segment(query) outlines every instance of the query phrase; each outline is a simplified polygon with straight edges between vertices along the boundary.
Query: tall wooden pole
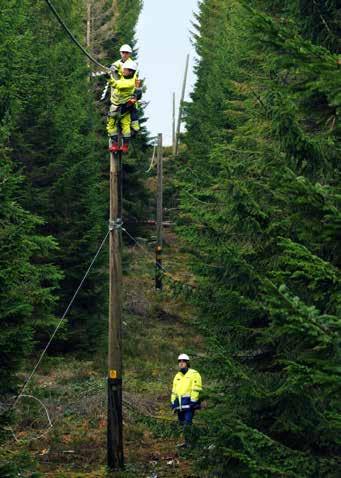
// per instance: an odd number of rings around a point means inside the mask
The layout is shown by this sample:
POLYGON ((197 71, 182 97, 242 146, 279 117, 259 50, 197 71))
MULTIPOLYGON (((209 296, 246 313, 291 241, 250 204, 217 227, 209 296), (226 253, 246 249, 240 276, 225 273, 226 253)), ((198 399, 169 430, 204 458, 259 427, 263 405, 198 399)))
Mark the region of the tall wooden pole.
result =
POLYGON ((176 142, 175 155, 179 154, 178 153, 178 148, 180 136, 180 130, 183 112, 183 105, 185 94, 186 85, 188 69, 189 61, 189 53, 186 58, 186 63, 183 81, 182 90, 179 106, 178 120, 177 127, 176 138, 176 142))
MULTIPOLYGON (((91 5, 90 0, 87 0, 87 20, 86 39, 86 46, 89 52, 90 49, 91 43, 91 5)), ((89 69, 91 67, 89 60, 87 64, 89 69)))
POLYGON ((172 115, 172 150, 174 156, 176 152, 176 140, 175 121, 175 92, 173 92, 173 96, 172 115))
POLYGON ((156 254, 155 283, 155 288, 162 291, 162 241, 163 199, 163 180, 162 147, 162 135, 160 132, 158 135, 157 160, 157 212, 156 217, 157 231, 157 239, 155 252, 156 254))
POLYGON ((122 469, 124 465, 123 442, 122 397, 122 316, 121 293, 122 271, 121 265, 122 223, 122 201, 121 174, 122 152, 114 153, 110 153, 110 206, 109 227, 110 231, 109 240, 109 314, 108 347, 108 411, 107 434, 107 459, 108 467, 112 470, 117 470, 122 469))

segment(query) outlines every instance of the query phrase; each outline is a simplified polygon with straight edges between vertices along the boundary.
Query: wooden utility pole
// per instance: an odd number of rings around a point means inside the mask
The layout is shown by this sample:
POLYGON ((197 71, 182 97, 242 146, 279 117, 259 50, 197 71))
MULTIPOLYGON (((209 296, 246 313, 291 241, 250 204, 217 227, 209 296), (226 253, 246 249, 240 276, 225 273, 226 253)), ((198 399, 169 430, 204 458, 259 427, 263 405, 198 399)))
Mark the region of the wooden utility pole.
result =
POLYGON ((122 272, 121 260, 122 230, 122 197, 121 176, 122 152, 114 153, 110 153, 110 207, 109 228, 110 232, 109 239, 109 309, 108 364, 108 411, 107 434, 107 459, 108 467, 112 470, 117 470, 122 469, 124 465, 123 442, 122 397, 122 315, 121 294, 122 272))
POLYGON ((157 157, 157 212, 156 216, 157 234, 157 238, 155 251, 156 255, 155 276, 155 288, 158 290, 162 290, 162 238, 163 200, 163 184, 162 143, 162 134, 160 133, 158 134, 157 157))
POLYGON ((176 140, 175 121, 175 92, 173 92, 172 119, 172 150, 174 156, 176 152, 176 140))
POLYGON ((186 63, 183 81, 182 90, 179 106, 178 121, 177 125, 176 140, 175 155, 179 154, 178 153, 178 148, 180 136, 180 130, 182 118, 183 110, 183 105, 185 94, 186 85, 188 69, 189 61, 189 54, 188 54, 186 59, 186 63))
MULTIPOLYGON (((90 0, 87 0, 87 20, 86 39, 86 46, 88 51, 90 50, 91 42, 91 4, 90 0)), ((89 68, 91 67, 90 62, 87 63, 88 67, 89 68)))

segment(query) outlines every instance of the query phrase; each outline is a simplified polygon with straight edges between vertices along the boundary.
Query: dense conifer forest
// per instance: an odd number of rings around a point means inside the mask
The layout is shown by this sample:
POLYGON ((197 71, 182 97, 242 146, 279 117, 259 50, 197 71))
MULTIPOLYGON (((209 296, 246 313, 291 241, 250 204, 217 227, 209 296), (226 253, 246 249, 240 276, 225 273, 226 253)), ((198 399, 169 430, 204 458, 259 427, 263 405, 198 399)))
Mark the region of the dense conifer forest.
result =
MULTIPOLYGON (((165 278, 164 292, 157 294, 152 290, 154 270, 150 258, 125 236, 123 263, 125 287, 124 319, 127 446, 129 450, 128 469, 117 476, 134 477, 337 478, 341 473, 340 413, 341 251, 340 111, 341 96, 340 61, 341 11, 336 0, 200 0, 191 33, 196 52, 196 81, 190 99, 184 106, 186 132, 182 134, 178 158, 164 147, 165 179, 165 203, 173 229, 165 238, 166 269, 168 253, 176 267, 165 278), (204 378, 203 405, 194 428, 195 445, 182 456, 174 455, 176 431, 168 408, 170 383, 178 346, 191 351, 204 378), (147 441, 150 454, 140 455, 138 449, 147 441), (166 465, 157 472, 154 464, 164 456, 166 465), (137 406, 139 419, 129 416, 137 406), (160 412, 163 422, 152 419, 160 412)), ((9 0, 1 1, 0 24, 0 395, 0 476, 105 477, 102 450, 90 461, 81 447, 95 447, 97 436, 80 439, 77 473, 61 469, 60 459, 46 472, 44 456, 62 441, 68 422, 37 449, 36 445, 13 442, 12 427, 25 425, 10 406, 59 320, 107 230, 109 189, 106 124, 106 105, 99 101, 106 79, 90 76, 95 69, 64 33, 43 1, 9 0)), ((37 381, 35 393, 53 404, 54 392, 38 392, 43 381, 60 383, 63 398, 90 390, 89 384, 104 395, 101 364, 105 362, 108 300, 108 255, 102 252, 47 354, 51 365, 37 381), (76 389, 64 390, 71 368, 82 374, 91 369, 76 389)), ((92 0, 92 33, 90 50, 104 66, 117 59, 121 43, 130 43, 138 53, 134 30, 144 3, 140 0, 92 0)), ((154 214, 155 183, 146 173, 153 147, 141 112, 142 129, 124 164, 124 216, 131 234, 147 237, 153 254, 153 231, 128 225, 145 220, 154 214)), ((85 45, 87 2, 80 0, 57 0, 58 11, 81 43, 85 45)), ((79 420, 72 429, 84 427, 83 437, 91 431, 79 420)), ((93 426, 104 438, 101 417, 93 426)))
POLYGON ((201 3, 194 36, 199 61, 196 68, 198 77, 186 118, 188 132, 180 179, 181 235, 195 252, 192 256, 192 268, 199 286, 193 300, 201 312, 199 324, 208 340, 210 357, 209 374, 218 382, 212 392, 217 404, 207 415, 207 427, 201 442, 213 441, 215 450, 201 454, 201 466, 214 470, 218 464, 223 476, 267 476, 331 477, 339 474, 339 418, 337 403, 340 390, 340 204, 340 151, 339 134, 340 80, 339 43, 340 14, 335 1, 250 1, 208 0, 201 3))

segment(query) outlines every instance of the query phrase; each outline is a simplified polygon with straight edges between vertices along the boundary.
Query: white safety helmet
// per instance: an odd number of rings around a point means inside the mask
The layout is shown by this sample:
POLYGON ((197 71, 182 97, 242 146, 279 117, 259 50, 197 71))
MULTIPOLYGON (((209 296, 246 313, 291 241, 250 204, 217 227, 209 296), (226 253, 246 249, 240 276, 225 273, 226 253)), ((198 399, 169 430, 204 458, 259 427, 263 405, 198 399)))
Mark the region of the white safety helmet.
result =
POLYGON ((127 52, 132 53, 132 48, 127 44, 125 44, 121 46, 120 51, 121 52, 127 52))
POLYGON ((131 70, 136 71, 138 67, 136 62, 130 59, 129 59, 122 64, 122 68, 126 68, 131 70))
POLYGON ((180 354, 178 357, 178 361, 182 360, 189 361, 190 359, 188 355, 186 354, 180 354))

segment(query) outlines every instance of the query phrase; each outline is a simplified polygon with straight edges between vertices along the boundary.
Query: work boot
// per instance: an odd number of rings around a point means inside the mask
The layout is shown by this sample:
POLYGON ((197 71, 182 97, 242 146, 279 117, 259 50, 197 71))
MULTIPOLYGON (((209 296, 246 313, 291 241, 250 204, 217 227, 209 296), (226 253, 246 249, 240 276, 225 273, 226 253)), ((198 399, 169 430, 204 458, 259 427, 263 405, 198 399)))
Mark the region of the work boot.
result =
POLYGON ((118 143, 116 142, 112 142, 110 147, 108 148, 110 153, 115 153, 121 150, 120 149, 120 148, 118 143))
POLYGON ((185 446, 186 448, 190 448, 193 446, 194 442, 194 433, 193 426, 194 425, 185 423, 184 428, 184 436, 185 446))
POLYGON ((127 153, 129 149, 129 143, 126 141, 124 141, 120 149, 122 151, 120 152, 127 153))
POLYGON ((111 139, 111 144, 108 149, 110 152, 115 153, 119 151, 120 149, 118 142, 118 136, 112 136, 111 139))

